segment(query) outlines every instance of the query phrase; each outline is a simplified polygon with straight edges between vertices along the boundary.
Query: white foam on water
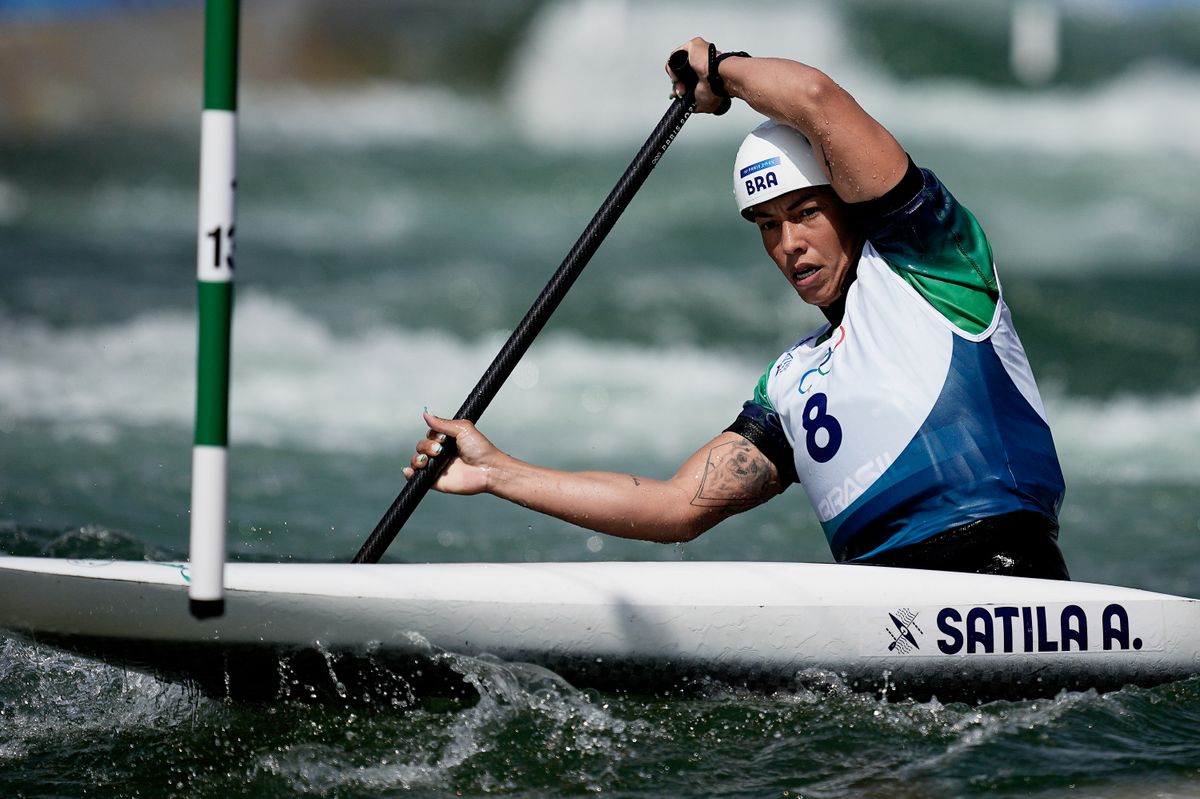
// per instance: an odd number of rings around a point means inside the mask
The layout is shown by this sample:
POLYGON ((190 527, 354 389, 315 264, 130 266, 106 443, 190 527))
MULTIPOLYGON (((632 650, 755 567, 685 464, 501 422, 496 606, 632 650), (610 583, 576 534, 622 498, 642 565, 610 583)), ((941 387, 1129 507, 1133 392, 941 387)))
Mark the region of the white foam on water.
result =
MULTIPOLYGON (((230 435, 235 442, 368 452, 407 451, 425 428, 419 416, 423 407, 450 417, 502 346, 504 335, 466 342, 441 331, 382 328, 342 338, 284 301, 249 292, 239 297, 234 319, 230 435)), ((534 452, 609 454, 625 448, 651 454, 702 443, 730 422, 757 379, 756 370, 730 357, 686 347, 663 350, 557 336, 538 341, 485 416, 488 428, 511 443, 523 442, 534 452), (704 439, 692 441, 694 428, 705 429, 704 439)), ((178 311, 145 314, 125 322, 91 328, 56 329, 38 322, 0 322, 0 431, 10 431, 27 419, 50 422, 60 433, 111 442, 122 428, 159 424, 191 426, 194 409, 195 320, 178 311)))
MULTIPOLYGON (((844 64, 846 38, 839 17, 825 3, 783 3, 733 4, 633 3, 626 0, 571 0, 545 5, 527 32, 509 77, 506 103, 521 134, 540 146, 567 149, 603 146, 644 138, 669 105, 670 81, 662 67, 672 49, 694 35, 706 35, 762 55, 796 53, 798 30, 805 31, 803 46, 806 58, 816 65, 844 64)), ((695 123, 688 127, 688 138, 739 135, 755 116, 739 103, 720 125, 695 123)))
MULTIPOLYGON (((507 338, 500 334, 468 342, 439 331, 374 330, 351 339, 338 338, 284 304, 260 298, 248 304, 245 339, 238 340, 233 417, 237 430, 263 443, 279 441, 298 443, 296 433, 306 431, 305 444, 323 448, 407 452, 425 427, 419 416, 423 407, 443 416, 453 415, 507 338)), ((730 422, 758 379, 754 368, 732 358, 682 346, 665 350, 626 344, 590 341, 567 335, 549 335, 535 343, 484 416, 481 425, 500 445, 533 455, 608 457, 630 450, 654 460, 684 456, 730 422)))
MULTIPOLYGON (((1200 198, 1200 85, 1195 68, 1162 61, 1142 61, 1098 84, 1033 89, 986 85, 962 79, 902 80, 889 73, 861 46, 841 4, 819 0, 679 3, 620 0, 566 0, 544 4, 516 43, 500 91, 487 97, 436 84, 377 83, 316 88, 297 85, 245 87, 239 122, 245 163, 265 149, 305 153, 332 149, 345 157, 296 196, 275 196, 258 206, 271 187, 246 187, 238 230, 299 252, 320 254, 403 243, 423 209, 451 208, 434 218, 450 219, 471 173, 453 158, 462 149, 488 153, 520 146, 600 157, 632 151, 667 109, 669 84, 661 66, 669 50, 693 34, 707 34, 721 46, 803 60, 827 71, 897 136, 923 166, 933 168, 985 225, 1002 269, 1064 273, 1128 268, 1174 268, 1190 263, 1200 242, 1194 221, 1200 198), (405 184, 403 176, 372 178, 375 148, 428 148, 430 158, 446 158, 445 194, 405 184)), ((34 215, 56 226, 64 214, 98 232, 194 234, 195 190, 105 182, 62 209, 26 198, 21 188, 0 179, 0 225, 34 215)), ((706 161, 725 163, 758 116, 742 102, 723 118, 699 117, 691 120, 671 148, 701 150, 706 161)), ((567 169, 557 175, 531 174, 528 186, 572 179, 567 169)), ((729 184, 718 181, 710 190, 726 197, 729 184)))
MULTIPOLYGON (((1131 258, 1141 267, 1188 263, 1198 244, 1192 212, 1200 203, 1200 83, 1194 69, 1161 61, 1136 62, 1125 72, 1091 86, 1050 86, 1038 89, 985 85, 962 79, 900 79, 888 73, 859 47, 839 5, 821 2, 715 4, 635 3, 618 0, 570 0, 545 6, 528 31, 509 77, 505 101, 516 133, 536 147, 564 151, 629 147, 643 140, 667 107, 668 81, 658 76, 669 49, 694 33, 706 35, 722 47, 801 60, 826 71, 898 137, 923 166, 932 167, 983 221, 1005 268, 1084 272, 1131 258)), ((739 140, 762 117, 740 101, 723 118, 699 117, 690 121, 673 146, 719 148, 730 163, 739 140)))
MULTIPOLYGON (((1095 87, 1049 88, 1035 91, 1006 88, 987 88, 961 81, 923 81, 905 85, 883 80, 866 85, 857 99, 901 137, 933 142, 950 140, 976 150, 1011 150, 1077 159, 1082 156, 1136 156, 1148 152, 1193 160, 1200 159, 1200 138, 1193 134, 1200 128, 1200 89, 1194 72, 1166 63, 1146 63, 1095 87)), ((1103 166, 1114 180, 1121 177, 1121 161, 1103 166)))
POLYGON ((421 201, 414 190, 395 185, 372 187, 340 180, 321 194, 319 205, 307 197, 271 196, 269 203, 239 209, 239 228, 275 247, 290 250, 306 260, 367 249, 400 245, 414 228, 421 201))
MULTIPOLYGON (((329 175, 317 201, 306 195, 253 187, 254 194, 238 208, 240 238, 255 243, 265 241, 274 247, 289 249, 309 258, 361 248, 394 246, 402 242, 412 229, 422 202, 414 189, 391 183, 364 185, 352 172, 329 175)), ((128 182, 112 176, 80 191, 57 193, 41 207, 32 207, 14 187, 7 202, 4 183, 0 180, 0 226, 4 226, 9 208, 14 222, 20 217, 36 217, 36 226, 55 229, 69 216, 73 230, 84 229, 106 240, 125 242, 131 237, 164 236, 183 243, 194 237, 198 195, 194 186, 128 182)))
MULTIPOLYGON (((504 342, 501 334, 467 342, 440 331, 383 327, 343 336, 283 301, 249 291, 239 299, 235 316, 230 421, 231 442, 327 451, 405 454, 424 431, 421 408, 451 417, 504 342)), ((658 469, 675 465, 725 427, 750 396, 763 364, 729 354, 683 345, 667 347, 591 340, 557 333, 536 341, 480 423, 498 445, 522 456, 571 462, 643 462, 658 469)), ((38 323, 0 322, 0 432, 10 432, 25 421, 49 422, 58 432, 110 443, 125 429, 160 424, 189 428, 193 424, 195 321, 178 311, 146 314, 124 322, 92 328, 57 329, 38 323)), ((1047 395, 1048 412, 1065 471, 1095 480, 1200 482, 1200 395, 1119 397, 1108 399, 1047 395)))
MULTIPOLYGON (((839 5, 823 1, 721 3, 635 2, 628 0, 565 0, 544 5, 514 47, 513 61, 498 98, 463 93, 446 86, 377 82, 328 89, 297 85, 244 87, 239 124, 246 140, 345 147, 425 141, 483 147, 516 133, 535 146, 569 150, 616 146, 642 140, 669 105, 669 81, 661 69, 670 50, 693 35, 705 35, 727 49, 748 49, 753 55, 795 58, 822 69, 844 85, 866 108, 905 141, 951 142, 975 150, 1012 149, 1070 157, 1148 152, 1200 160, 1200 84, 1193 70, 1167 62, 1140 62, 1110 80, 1086 87, 1015 88, 941 79, 901 80, 889 75, 862 50, 839 5)), ((758 116, 739 102, 726 117, 692 122, 681 141, 739 140, 758 116)))
POLYGON ((91 737, 150 727, 167 728, 187 718, 189 709, 195 710, 198 698, 184 686, 163 682, 148 675, 0 635, 0 681, 8 691, 20 692, 21 702, 5 702, 5 740, 0 746, 0 763, 23 760, 32 751, 66 740, 86 740, 91 737))
MULTIPOLYGON (((626 0, 572 0, 547 5, 528 30, 506 90, 518 130, 537 144, 565 149, 641 139, 667 106, 668 79, 655 80, 670 49, 693 35, 704 35, 725 49, 747 49, 754 55, 793 58, 823 69, 849 90, 873 115, 904 139, 952 142, 974 149, 1009 148, 1077 157, 1080 153, 1107 154, 1155 151, 1200 160, 1200 84, 1193 71, 1166 63, 1142 63, 1111 81, 1082 89, 1015 89, 944 80, 899 80, 887 74, 859 49, 838 5, 826 2, 682 3, 633 3, 626 0)), ((739 138, 756 116, 739 102, 726 118, 691 123, 682 141, 706 138, 739 138)))
POLYGON ((1199 484, 1200 478, 1200 393, 1186 395, 1148 398, 1131 394, 1105 400, 1047 396, 1047 413, 1064 470, 1100 483, 1140 483, 1199 484))
POLYGON ((460 144, 478 146, 495 138, 497 110, 492 102, 482 98, 460 95, 444 87, 387 83, 372 83, 359 86, 332 88, 314 88, 298 85, 278 87, 249 87, 243 91, 242 111, 239 115, 240 132, 249 139, 276 143, 319 143, 326 146, 355 148, 369 145, 451 139, 460 144))
POLYGON ((118 426, 163 423, 178 423, 190 413, 185 410, 194 392, 194 322, 178 312, 145 314, 127 322, 92 328, 57 329, 40 322, 27 321, 19 324, 0 318, 0 431, 9 432, 25 420, 49 421, 65 433, 78 434, 105 441, 114 439, 118 426))
POLYGON ((388 791, 443 787, 447 784, 478 781, 481 792, 510 791, 518 787, 511 772, 501 769, 457 775, 459 768, 505 745, 512 729, 519 728, 523 737, 532 736, 546 757, 559 757, 564 750, 583 763, 560 776, 598 793, 613 761, 627 753, 626 740, 641 735, 648 725, 638 720, 628 722, 616 717, 590 694, 577 690, 555 673, 533 664, 508 662, 488 656, 472 657, 443 653, 437 655, 479 693, 478 704, 454 713, 429 713, 420 709, 399 722, 394 749, 367 762, 350 746, 307 743, 288 746, 259 758, 257 768, 286 780, 295 791, 325 793, 352 790, 388 791), (406 735, 408 724, 421 728, 421 735, 406 735))

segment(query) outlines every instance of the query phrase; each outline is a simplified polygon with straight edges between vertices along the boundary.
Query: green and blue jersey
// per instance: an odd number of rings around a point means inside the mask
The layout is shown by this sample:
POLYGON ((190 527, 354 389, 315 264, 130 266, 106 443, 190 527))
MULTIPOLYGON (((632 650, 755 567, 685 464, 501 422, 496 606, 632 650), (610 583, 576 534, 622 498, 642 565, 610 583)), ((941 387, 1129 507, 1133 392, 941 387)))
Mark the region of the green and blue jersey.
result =
POLYGON ((904 179, 888 196, 853 207, 867 238, 839 326, 822 325, 770 364, 731 430, 744 434, 775 463, 784 481, 799 481, 809 496, 837 560, 868 560, 884 551, 918 543, 941 532, 986 517, 1027 509, 1056 520, 1065 487, 1041 399, 997 280, 990 246, 976 219, 952 197, 932 173, 911 165, 904 179))

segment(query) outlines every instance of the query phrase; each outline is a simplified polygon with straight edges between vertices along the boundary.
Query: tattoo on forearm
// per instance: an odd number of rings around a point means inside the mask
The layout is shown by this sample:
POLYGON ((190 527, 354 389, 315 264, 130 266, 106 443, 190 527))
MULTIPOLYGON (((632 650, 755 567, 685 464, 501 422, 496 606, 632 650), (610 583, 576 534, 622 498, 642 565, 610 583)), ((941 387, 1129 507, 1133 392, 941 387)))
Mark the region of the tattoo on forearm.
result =
POLYGON ((697 494, 691 501, 692 505, 736 510, 754 506, 761 503, 778 492, 778 484, 769 460, 756 448, 746 441, 725 443, 714 447, 709 451, 704 473, 697 494))
POLYGON ((634 475, 629 475, 632 480, 635 486, 639 486, 640 488, 641 483, 639 479, 634 475))

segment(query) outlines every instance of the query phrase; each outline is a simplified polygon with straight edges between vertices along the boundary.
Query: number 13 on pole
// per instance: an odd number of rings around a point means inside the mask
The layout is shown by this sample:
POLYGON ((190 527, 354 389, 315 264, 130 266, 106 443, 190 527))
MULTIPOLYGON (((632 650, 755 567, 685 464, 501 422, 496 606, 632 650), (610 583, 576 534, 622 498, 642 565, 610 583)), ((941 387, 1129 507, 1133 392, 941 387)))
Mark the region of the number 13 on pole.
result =
POLYGON ((198 310, 197 399, 193 461, 190 535, 189 606, 196 619, 220 616, 224 610, 223 581, 226 549, 228 409, 231 321, 233 289, 236 171, 236 121, 239 0, 207 0, 205 18, 204 109, 202 113, 199 213, 197 249, 198 310))

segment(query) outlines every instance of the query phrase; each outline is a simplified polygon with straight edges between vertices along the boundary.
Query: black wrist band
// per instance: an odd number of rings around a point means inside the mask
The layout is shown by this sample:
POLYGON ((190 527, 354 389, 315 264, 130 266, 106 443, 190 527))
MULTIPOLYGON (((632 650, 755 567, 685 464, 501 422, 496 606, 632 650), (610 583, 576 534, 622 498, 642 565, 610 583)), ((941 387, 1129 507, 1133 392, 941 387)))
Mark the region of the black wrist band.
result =
POLYGON ((717 56, 715 45, 710 43, 709 50, 709 60, 707 80, 710 90, 718 97, 729 99, 730 96, 719 73, 719 64, 727 58, 736 57, 751 57, 745 51, 727 52, 717 56))

